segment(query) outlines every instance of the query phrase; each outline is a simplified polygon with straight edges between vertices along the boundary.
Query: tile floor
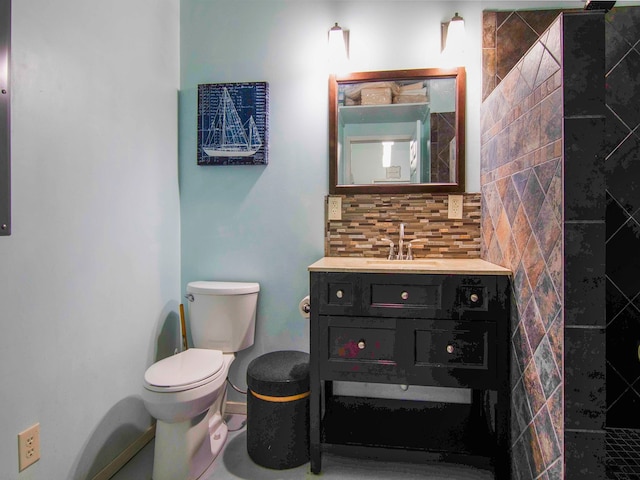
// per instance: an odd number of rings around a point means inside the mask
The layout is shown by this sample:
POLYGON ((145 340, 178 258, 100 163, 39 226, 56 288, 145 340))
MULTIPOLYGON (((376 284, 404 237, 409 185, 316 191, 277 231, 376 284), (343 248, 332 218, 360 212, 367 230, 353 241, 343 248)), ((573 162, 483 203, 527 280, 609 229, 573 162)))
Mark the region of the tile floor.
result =
POLYGON ((605 437, 606 447, 607 464, 609 472, 609 478, 617 480, 635 480, 640 479, 640 430, 617 428, 607 428, 605 437))
MULTIPOLYGON (((405 480, 493 480, 493 475, 490 471, 478 469, 473 467, 448 464, 417 464, 359 460, 327 454, 323 454, 322 473, 317 476, 310 473, 309 462, 297 468, 285 470, 272 470, 261 467, 252 462, 246 450, 246 428, 242 427, 234 432, 230 432, 227 442, 222 452, 201 478, 201 480, 229 480, 233 479, 256 480, 392 480, 400 479, 405 480)), ((111 479, 113 480, 151 480, 154 441, 152 441, 144 448, 111 479)), ((228 421, 230 428, 234 428, 234 423, 242 424, 243 418, 228 421)))

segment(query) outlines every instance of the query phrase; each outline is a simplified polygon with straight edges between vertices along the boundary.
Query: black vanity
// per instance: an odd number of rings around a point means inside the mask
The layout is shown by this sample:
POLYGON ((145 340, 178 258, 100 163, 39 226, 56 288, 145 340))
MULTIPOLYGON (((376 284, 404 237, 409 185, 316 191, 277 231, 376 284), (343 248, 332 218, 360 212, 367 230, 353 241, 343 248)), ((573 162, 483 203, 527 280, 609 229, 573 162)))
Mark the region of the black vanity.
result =
POLYGON ((494 467, 497 480, 509 478, 509 426, 510 410, 509 377, 510 328, 509 317, 509 270, 478 259, 427 259, 408 261, 339 257, 325 257, 309 267, 311 304, 310 345, 310 440, 311 472, 320 473, 322 452, 331 452, 365 458, 412 461, 446 461, 494 467), (398 385, 398 389, 416 386, 450 387, 470 389, 469 401, 465 403, 337 394, 333 382, 361 382, 398 385))

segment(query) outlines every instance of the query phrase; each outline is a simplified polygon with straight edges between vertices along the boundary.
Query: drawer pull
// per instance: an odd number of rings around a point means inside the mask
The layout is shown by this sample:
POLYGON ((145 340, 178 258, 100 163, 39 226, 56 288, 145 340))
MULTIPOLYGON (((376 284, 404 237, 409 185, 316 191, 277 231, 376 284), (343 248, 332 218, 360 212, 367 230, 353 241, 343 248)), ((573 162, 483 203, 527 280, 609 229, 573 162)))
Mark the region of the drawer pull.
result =
POLYGON ((409 296, 408 292, 404 291, 401 293, 401 297, 403 300, 407 300, 409 297, 409 296))
POLYGON ((471 302, 475 303, 479 300, 479 296, 476 294, 474 293, 469 296, 471 302))
POLYGON ((337 290, 336 293, 336 297, 339 299, 343 298, 343 291, 341 290, 337 290))
POLYGON ((452 345, 447 345, 446 349, 447 353, 452 354, 454 351, 454 346, 452 345))
POLYGON ((363 350, 366 346, 366 344, 364 340, 360 340, 357 345, 360 350, 363 350))

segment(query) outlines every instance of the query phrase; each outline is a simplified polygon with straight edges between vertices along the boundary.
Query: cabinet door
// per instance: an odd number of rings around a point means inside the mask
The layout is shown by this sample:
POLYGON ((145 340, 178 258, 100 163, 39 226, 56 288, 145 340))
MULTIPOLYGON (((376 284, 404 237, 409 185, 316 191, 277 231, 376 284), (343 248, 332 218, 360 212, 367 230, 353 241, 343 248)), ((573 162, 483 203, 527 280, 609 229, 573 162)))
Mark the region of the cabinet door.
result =
POLYGON ((319 316, 320 342, 318 351, 319 355, 321 376, 326 379, 337 380, 391 382, 397 373, 396 352, 397 347, 396 323, 395 319, 378 318, 330 316, 319 316))
POLYGON ((411 379, 418 384, 423 384, 456 387, 481 388, 496 388, 496 359, 495 352, 496 322, 473 321, 428 320, 413 319, 398 323, 398 336, 413 347, 405 349, 398 361, 407 366, 407 371, 411 379))

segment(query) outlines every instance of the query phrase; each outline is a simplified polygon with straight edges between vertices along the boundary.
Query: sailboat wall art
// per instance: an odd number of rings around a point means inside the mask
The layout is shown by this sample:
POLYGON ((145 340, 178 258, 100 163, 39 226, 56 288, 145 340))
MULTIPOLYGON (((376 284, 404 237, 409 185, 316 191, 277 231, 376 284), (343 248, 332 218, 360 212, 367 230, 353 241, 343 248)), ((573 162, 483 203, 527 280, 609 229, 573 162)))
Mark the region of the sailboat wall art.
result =
POLYGON ((268 165, 268 130, 269 90, 267 82, 244 82, 241 83, 198 84, 198 133, 197 164, 202 165, 268 165))

